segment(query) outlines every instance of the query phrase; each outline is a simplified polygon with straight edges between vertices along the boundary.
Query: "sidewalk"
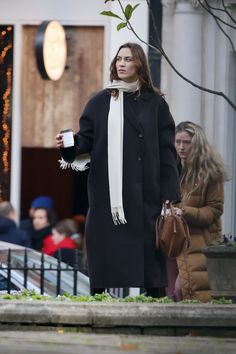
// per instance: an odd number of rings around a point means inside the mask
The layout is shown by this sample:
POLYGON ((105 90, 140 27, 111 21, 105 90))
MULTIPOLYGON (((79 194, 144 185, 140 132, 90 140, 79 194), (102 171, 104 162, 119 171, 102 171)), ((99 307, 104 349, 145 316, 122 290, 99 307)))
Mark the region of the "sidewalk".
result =
POLYGON ((167 337, 145 336, 100 335, 96 334, 65 333, 59 329, 57 333, 49 332, 34 332, 30 331, 24 332, 19 331, 15 332, 0 332, 0 354, 92 354, 120 354, 124 352, 132 354, 139 354, 143 353, 152 354, 224 354, 236 354, 236 339, 188 337, 167 337))

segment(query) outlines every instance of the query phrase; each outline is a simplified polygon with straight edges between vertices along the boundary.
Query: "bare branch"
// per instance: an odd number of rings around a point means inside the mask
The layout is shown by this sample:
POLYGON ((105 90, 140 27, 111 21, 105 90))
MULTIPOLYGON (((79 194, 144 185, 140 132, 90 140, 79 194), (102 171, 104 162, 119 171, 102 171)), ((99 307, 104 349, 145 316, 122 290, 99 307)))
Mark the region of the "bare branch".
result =
POLYGON ((223 10, 222 8, 218 8, 211 6, 207 1, 207 5, 209 9, 223 12, 227 14, 232 21, 232 22, 236 23, 236 21, 233 16, 232 16, 228 10, 226 5, 224 1, 225 0, 220 1, 222 2, 223 10))
POLYGON ((223 20, 218 16, 213 13, 215 12, 212 12, 208 3, 207 0, 204 0, 206 4, 206 6, 200 1, 202 0, 198 0, 198 2, 203 9, 204 7, 205 11, 206 11, 216 19, 221 22, 227 26, 228 26, 234 29, 235 30, 236 30, 236 26, 232 25, 229 23, 223 20))
MULTIPOLYGON (((227 38, 229 41, 231 46, 234 53, 236 53, 236 52, 233 42, 230 37, 223 28, 220 24, 219 17, 215 15, 215 14, 202 4, 200 0, 198 0, 199 4, 213 17, 217 25, 222 32, 227 38)), ((205 1, 208 7, 208 3, 207 0, 205 0, 205 1)))
POLYGON ((218 11, 225 12, 225 10, 221 8, 214 7, 212 6, 208 3, 208 7, 209 9, 218 11))
POLYGON ((227 8, 225 4, 224 0, 222 0, 222 5, 224 9, 223 11, 225 11, 225 13, 229 16, 233 23, 234 22, 236 25, 236 21, 230 13, 227 8))
POLYGON ((227 38, 229 41, 231 46, 234 53, 236 54, 236 52, 233 42, 230 37, 225 31, 221 25, 220 25, 219 21, 215 18, 214 19, 217 25, 227 38))
MULTIPOLYGON (((161 53, 175 73, 185 81, 192 85, 193 86, 203 91, 216 95, 223 97, 236 112, 236 104, 235 104, 230 100, 228 96, 226 96, 223 92, 210 89, 206 88, 195 83, 180 73, 176 68, 168 57, 161 45, 159 45, 156 47, 148 43, 141 38, 140 37, 134 29, 131 23, 130 24, 130 20, 126 19, 128 25, 127 27, 131 30, 138 40, 156 51, 161 53)), ((125 13, 125 11, 123 5, 121 4, 121 0, 117 0, 119 4, 125 18, 126 18, 125 13)))

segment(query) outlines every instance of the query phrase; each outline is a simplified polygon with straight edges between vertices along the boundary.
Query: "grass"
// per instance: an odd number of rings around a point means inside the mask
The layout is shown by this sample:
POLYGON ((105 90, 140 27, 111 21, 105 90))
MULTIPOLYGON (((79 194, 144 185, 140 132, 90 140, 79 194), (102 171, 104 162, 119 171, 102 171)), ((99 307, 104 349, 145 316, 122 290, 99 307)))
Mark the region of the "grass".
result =
MULTIPOLYGON (((36 300, 34 301, 40 300, 53 301, 51 300, 61 301, 88 302, 123 303, 154 303, 165 304, 174 303, 174 301, 167 297, 157 298, 147 297, 144 295, 133 296, 129 296, 124 298, 112 298, 109 294, 105 293, 101 294, 97 294, 94 296, 89 296, 82 295, 76 296, 69 294, 65 294, 54 297, 39 294, 34 291, 30 291, 25 289, 21 291, 11 292, 11 294, 5 293, 0 294, 0 300, 31 300, 29 301, 36 300)), ((232 300, 227 299, 223 298, 219 298, 221 299, 214 300, 210 303, 217 304, 232 304, 232 300)), ((201 304, 201 302, 197 300, 189 300, 185 299, 177 303, 188 304, 201 304)))

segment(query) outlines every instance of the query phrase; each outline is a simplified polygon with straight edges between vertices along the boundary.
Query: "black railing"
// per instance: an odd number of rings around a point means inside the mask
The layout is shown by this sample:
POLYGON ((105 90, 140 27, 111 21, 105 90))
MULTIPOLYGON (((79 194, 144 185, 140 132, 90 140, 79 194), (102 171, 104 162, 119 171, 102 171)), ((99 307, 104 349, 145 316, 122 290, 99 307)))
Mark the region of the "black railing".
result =
MULTIPOLYGON (((32 275, 34 279, 34 286, 39 288, 41 294, 45 294, 45 283, 47 280, 46 273, 48 271, 56 277, 54 285, 55 291, 55 295, 60 295, 62 291, 61 286, 62 272, 72 272, 73 274, 72 280, 73 284, 73 295, 77 295, 78 281, 78 272, 80 272, 87 275, 87 269, 83 262, 83 254, 81 250, 70 250, 73 259, 74 257, 73 266, 62 262, 63 250, 59 250, 57 254, 57 258, 53 264, 46 261, 44 253, 41 253, 40 259, 33 261, 29 256, 31 250, 25 249, 23 254, 15 253, 12 256, 12 251, 10 248, 5 255, 5 261, 1 260, 0 267, 0 290, 6 290, 9 294, 16 286, 14 283, 13 271, 19 272, 17 277, 19 286, 26 289, 28 288, 28 282, 33 279, 29 279, 30 272, 35 272, 32 275)), ((51 289, 53 286, 51 283, 51 289)))
MULTIPOLYGON (((4 290, 11 294, 11 290, 28 289, 32 289, 32 285, 42 294, 48 293, 48 287, 53 295, 61 295, 64 291, 61 285, 64 272, 72 272, 71 282, 72 292, 73 295, 78 295, 78 272, 88 275, 88 271, 82 250, 63 249, 58 251, 55 259, 50 256, 51 264, 48 260, 43 251, 37 260, 30 256, 32 250, 26 249, 20 253, 9 249, 2 253, 1 252, 0 265, 0 291, 4 290), (54 282, 49 283, 48 280, 49 275, 54 278, 54 282), (47 283, 47 287, 45 290, 45 281, 47 283), (65 256, 67 260, 65 264, 65 256), (17 272, 17 275, 12 273, 17 272)), ((113 297, 124 297, 129 295, 129 288, 108 288, 107 290, 113 297)))

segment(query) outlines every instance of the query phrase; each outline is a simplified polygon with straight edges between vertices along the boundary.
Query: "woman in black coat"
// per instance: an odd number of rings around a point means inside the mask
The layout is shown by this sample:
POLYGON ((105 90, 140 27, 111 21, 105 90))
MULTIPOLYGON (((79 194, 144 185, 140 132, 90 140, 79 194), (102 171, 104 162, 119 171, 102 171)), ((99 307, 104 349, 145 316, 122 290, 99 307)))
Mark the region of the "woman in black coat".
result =
POLYGON ((142 47, 134 43, 126 43, 120 47, 110 66, 110 74, 111 84, 90 99, 85 108, 80 120, 80 130, 74 137, 75 145, 70 148, 63 148, 63 134, 56 135, 57 145, 60 149, 62 157, 61 168, 71 167, 82 171, 86 162, 83 155, 89 153, 91 161, 88 182, 89 210, 86 225, 86 244, 90 279, 91 293, 101 293, 105 288, 116 287, 145 287, 148 295, 157 296, 157 289, 167 285, 165 262, 163 254, 155 249, 155 221, 161 210, 162 204, 165 200, 176 201, 180 200, 179 180, 176 162, 176 154, 174 143, 175 125, 167 104, 158 89, 153 86, 146 57, 142 47))

